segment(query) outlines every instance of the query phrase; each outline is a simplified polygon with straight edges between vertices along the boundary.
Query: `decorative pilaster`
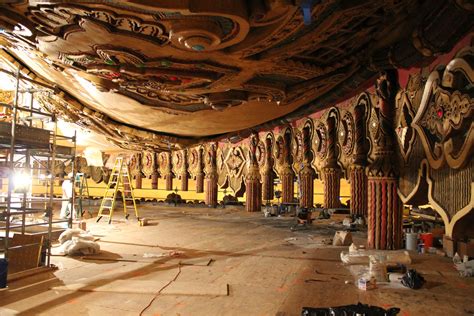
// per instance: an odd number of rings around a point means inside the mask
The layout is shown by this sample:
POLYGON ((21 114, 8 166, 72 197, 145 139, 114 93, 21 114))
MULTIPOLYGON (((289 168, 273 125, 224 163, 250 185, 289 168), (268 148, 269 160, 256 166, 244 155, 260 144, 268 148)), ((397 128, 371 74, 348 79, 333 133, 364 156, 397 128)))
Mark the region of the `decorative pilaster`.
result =
POLYGON ((303 166, 299 173, 300 197, 300 206, 304 208, 313 208, 314 182, 316 175, 314 170, 311 165, 312 157, 311 149, 310 126, 305 126, 302 131, 302 163, 303 166))
POLYGON ((204 191, 204 173, 202 172, 197 174, 196 175, 196 193, 203 193, 204 191))
POLYGON ((282 186, 282 203, 292 203, 294 198, 294 182, 295 174, 291 166, 292 164, 292 146, 291 142, 292 138, 291 129, 287 129, 284 135, 283 142, 283 161, 280 173, 280 175, 282 186))
POLYGON ((135 179, 135 189, 141 189, 142 187, 142 175, 140 174, 138 174, 135 179))
POLYGON ((180 171, 179 177, 181 181, 181 191, 188 191, 188 183, 189 175, 187 169, 188 168, 187 161, 187 151, 185 150, 183 150, 181 154, 182 154, 181 158, 181 162, 180 171))
POLYGON ((158 189, 158 183, 159 173, 155 170, 152 175, 151 178, 151 188, 155 190, 158 189))
POLYGON ((265 140, 265 163, 263 172, 262 177, 262 197, 264 201, 272 200, 274 196, 274 179, 275 175, 274 174, 273 167, 274 161, 272 155, 273 146, 272 142, 272 138, 268 137, 265 140))
POLYGON ((358 216, 367 216, 367 190, 368 186, 367 181, 367 177, 364 166, 357 165, 353 165, 350 170, 350 190, 351 194, 350 205, 350 210, 351 214, 358 216))
POLYGON ((249 151, 249 167, 248 172, 246 178, 246 210, 249 212, 256 212, 261 211, 262 198, 261 191, 261 184, 260 182, 261 178, 258 164, 256 154, 258 139, 254 133, 250 138, 249 151))
POLYGON ((394 162, 395 135, 394 126, 395 97, 398 87, 397 72, 393 70, 381 73, 376 83, 376 90, 379 97, 379 103, 376 109, 378 124, 378 128, 375 134, 374 141, 374 152, 375 158, 368 170, 368 247, 374 249, 397 249, 401 247, 402 227, 402 221, 401 204, 397 192, 398 181, 397 168, 394 162))
POLYGON ((324 168, 323 171, 324 193, 324 207, 331 209, 340 207, 340 182, 341 172, 339 168, 324 168))
POLYGON ((218 195, 217 176, 217 168, 216 159, 217 143, 212 143, 207 153, 207 159, 205 181, 205 204, 211 207, 216 207, 218 203, 217 199, 218 195))
POLYGON ((173 180, 174 176, 172 170, 172 159, 171 152, 165 152, 166 162, 166 169, 165 167, 166 172, 164 176, 165 180, 165 189, 168 191, 172 191, 173 189, 173 180))
POLYGON ((327 121, 327 155, 325 167, 323 169, 324 195, 324 208, 336 208, 340 207, 340 183, 341 171, 337 161, 337 150, 336 146, 337 134, 336 121, 335 112, 329 114, 327 121))
POLYGON ((314 183, 315 173, 314 169, 308 164, 305 164, 303 168, 299 173, 300 181, 300 187, 301 185, 300 192, 301 196, 300 201, 300 206, 306 208, 313 208, 314 183))
POLYGON ((281 170, 280 175, 282 186, 282 203, 292 203, 294 198, 294 182, 295 174, 293 170, 290 166, 291 165, 287 165, 281 170))
POLYGON ((153 171, 151 175, 151 186, 154 190, 158 189, 158 181, 159 175, 158 168, 159 170, 158 163, 158 155, 155 153, 153 153, 153 171))
POLYGON ((198 162, 197 161, 196 181, 196 193, 203 193, 204 191, 204 181, 203 162, 203 149, 199 148, 197 152, 198 152, 197 158, 198 162))
POLYGON ((366 124, 366 104, 360 103, 354 109, 354 126, 355 124, 354 134, 355 144, 353 156, 353 164, 350 169, 350 189, 351 193, 350 206, 350 211, 352 215, 361 216, 367 216, 367 177, 365 169, 366 169, 368 152, 366 124))

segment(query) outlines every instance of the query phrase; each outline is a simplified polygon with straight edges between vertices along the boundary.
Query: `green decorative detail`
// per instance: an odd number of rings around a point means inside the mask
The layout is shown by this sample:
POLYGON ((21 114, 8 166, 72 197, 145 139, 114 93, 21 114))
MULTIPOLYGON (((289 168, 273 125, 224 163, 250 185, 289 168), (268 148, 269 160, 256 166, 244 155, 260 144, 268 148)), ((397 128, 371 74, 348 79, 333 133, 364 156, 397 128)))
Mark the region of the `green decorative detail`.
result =
POLYGON ((104 62, 108 65, 115 65, 115 62, 113 60, 109 59, 108 59, 104 62))
POLYGON ((167 60, 162 60, 161 63, 162 66, 166 67, 170 67, 172 64, 173 63, 167 60))

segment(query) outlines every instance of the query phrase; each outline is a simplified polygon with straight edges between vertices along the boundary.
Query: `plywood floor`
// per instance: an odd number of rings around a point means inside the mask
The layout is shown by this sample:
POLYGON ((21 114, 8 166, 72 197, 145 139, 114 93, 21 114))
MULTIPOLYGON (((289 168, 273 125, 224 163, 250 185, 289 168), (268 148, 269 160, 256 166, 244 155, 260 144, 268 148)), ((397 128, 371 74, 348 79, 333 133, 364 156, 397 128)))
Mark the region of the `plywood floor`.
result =
MULTIPOLYGON (((347 247, 324 246, 324 240, 332 236, 337 226, 330 225, 335 219, 318 222, 309 230, 292 232, 289 228, 294 224, 292 218, 265 218, 260 214, 245 213, 241 208, 214 209, 200 208, 180 208, 148 205, 140 207, 142 215, 150 220, 149 226, 140 227, 134 219, 124 222, 118 214, 111 225, 104 222, 87 221, 88 229, 99 238, 103 252, 99 257, 111 260, 86 260, 79 257, 54 257, 52 261, 59 269, 9 283, 9 290, 0 291, 0 315, 138 315, 154 299, 143 315, 300 315, 302 306, 327 307, 360 302, 384 307, 395 306, 401 308, 401 315, 474 315, 474 278, 464 279, 458 276, 449 259, 433 255, 414 255, 414 266, 429 282, 420 290, 382 288, 366 292, 358 290, 352 282, 353 277, 340 261, 339 253, 347 247), (157 296, 156 291, 171 283, 157 296), (131 290, 127 294, 127 284, 131 290)), ((366 237, 362 231, 354 234, 355 242, 364 243, 366 237)))

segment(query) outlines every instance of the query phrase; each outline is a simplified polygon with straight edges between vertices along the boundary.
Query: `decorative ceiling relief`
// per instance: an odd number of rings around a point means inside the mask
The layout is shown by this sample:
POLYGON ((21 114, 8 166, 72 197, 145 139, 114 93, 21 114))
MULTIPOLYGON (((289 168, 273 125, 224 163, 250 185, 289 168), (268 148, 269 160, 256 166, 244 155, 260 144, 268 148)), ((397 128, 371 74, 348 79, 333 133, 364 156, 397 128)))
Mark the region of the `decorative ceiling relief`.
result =
MULTIPOLYGON (((80 105, 81 111, 60 105, 56 113, 76 118, 81 125, 101 132, 111 141, 124 148, 140 151, 168 150, 168 143, 181 147, 228 138, 252 128, 256 130, 268 130, 287 121, 301 118, 328 107, 353 93, 372 80, 377 71, 400 64, 407 68, 421 64, 440 53, 448 51, 474 26, 469 7, 448 1, 434 5, 421 1, 354 1, 333 0, 314 2, 304 18, 299 1, 244 0, 226 1, 224 6, 214 1, 191 0, 185 1, 162 0, 154 1, 62 1, 36 0, 2 4, 0 15, 0 40, 8 58, 28 67, 31 77, 40 78, 55 88, 59 95, 55 105, 75 99, 80 105), (441 33, 435 28, 451 24, 456 25, 441 33)), ((324 155, 324 148, 318 148, 316 155, 324 155)))
POLYGON ((474 99, 472 93, 472 87, 474 83, 474 75, 473 64, 474 51, 472 46, 463 50, 443 69, 438 68, 429 75, 424 90, 420 106, 412 124, 420 137, 430 166, 435 169, 440 169, 446 162, 450 168, 459 169, 472 159, 474 152, 474 99))

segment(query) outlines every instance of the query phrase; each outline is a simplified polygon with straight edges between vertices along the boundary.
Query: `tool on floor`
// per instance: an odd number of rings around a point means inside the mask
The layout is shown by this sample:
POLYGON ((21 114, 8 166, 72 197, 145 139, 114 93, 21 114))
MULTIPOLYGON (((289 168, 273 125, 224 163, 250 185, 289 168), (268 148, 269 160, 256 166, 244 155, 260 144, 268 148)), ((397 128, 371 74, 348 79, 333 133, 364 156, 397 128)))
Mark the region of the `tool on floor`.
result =
POLYGON ((84 199, 88 199, 88 203, 89 209, 88 207, 87 211, 92 218, 92 214, 90 210, 90 197, 87 179, 84 173, 76 173, 76 175, 74 181, 74 190, 76 190, 76 195, 74 209, 77 213, 78 217, 82 217, 84 215, 85 211, 83 208, 83 203, 84 199))
POLYGON ((128 219, 127 207, 133 207, 137 220, 139 220, 139 216, 134 196, 133 188, 131 184, 131 179, 128 167, 123 157, 117 157, 114 164, 101 204, 99 210, 97 222, 99 222, 102 217, 108 217, 109 219, 108 223, 110 224, 112 219, 118 191, 120 191, 122 199, 125 218, 128 219), (128 206, 126 201, 131 201, 132 205, 128 206))

